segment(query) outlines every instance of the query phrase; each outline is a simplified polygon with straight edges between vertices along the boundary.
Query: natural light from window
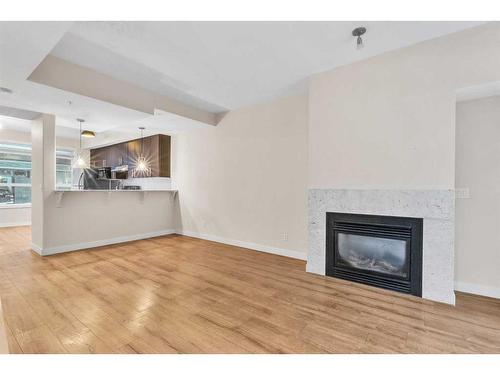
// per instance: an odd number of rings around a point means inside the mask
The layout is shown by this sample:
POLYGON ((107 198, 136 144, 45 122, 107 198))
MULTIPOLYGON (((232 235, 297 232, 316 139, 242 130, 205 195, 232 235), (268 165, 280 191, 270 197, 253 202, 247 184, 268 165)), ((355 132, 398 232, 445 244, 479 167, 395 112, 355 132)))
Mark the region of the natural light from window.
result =
MULTIPOLYGON (((5 143, 0 143, 0 206, 5 205, 18 205, 31 203, 31 145, 27 144, 5 143)), ((71 166, 74 155, 74 151, 70 149, 56 149, 56 189, 71 189, 72 181, 72 170, 71 166)))

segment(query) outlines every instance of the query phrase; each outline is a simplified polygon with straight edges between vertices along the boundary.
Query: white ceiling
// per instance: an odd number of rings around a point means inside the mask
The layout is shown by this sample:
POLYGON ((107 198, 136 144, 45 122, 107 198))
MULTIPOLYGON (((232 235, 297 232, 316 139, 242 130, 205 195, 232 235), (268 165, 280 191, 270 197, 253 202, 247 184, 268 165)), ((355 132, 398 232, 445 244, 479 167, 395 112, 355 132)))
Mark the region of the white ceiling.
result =
POLYGON ((0 22, 0 85, 11 89, 15 91, 23 84, 26 79, 51 50, 73 23, 69 22, 0 22))
POLYGON ((35 111, 56 114, 58 126, 75 129, 78 125, 75 118, 86 118, 86 128, 99 132, 123 130, 134 131, 139 123, 147 123, 148 128, 167 133, 200 125, 164 114, 154 116, 127 108, 29 81, 28 76, 49 53, 69 61, 206 110, 217 112, 235 109, 289 94, 307 90, 307 78, 312 74, 466 28, 476 26, 480 22, 0 22, 0 86, 9 87, 15 92, 11 95, 0 93, 0 105, 35 111), (352 29, 360 25, 366 25, 365 48, 359 51, 355 49, 355 41, 351 34, 352 29))
POLYGON ((61 39, 72 24, 71 22, 0 22, 0 86, 7 87, 13 90, 13 94, 0 93, 0 106, 10 107, 39 112, 56 114, 58 126, 73 128, 78 128, 76 118, 85 118, 87 128, 97 131, 103 131, 149 117, 147 114, 75 94, 31 82, 27 79, 31 73, 61 39))
POLYGON ((29 120, 23 119, 4 116, 0 115, 0 137, 1 135, 1 131, 4 130, 14 130, 24 132, 31 132, 31 121, 29 120))
MULTIPOLYGON (((0 115, 0 141, 6 140, 4 136, 3 137, 3 132, 10 130, 14 130, 17 132, 27 133, 31 133, 32 122, 33 121, 14 117, 0 115)), ((59 126, 59 124, 56 124, 56 136, 71 139, 75 139, 75 140, 79 138, 79 129, 71 128, 63 126, 59 126)))
POLYGON ((75 22, 68 32, 50 53, 55 56, 172 97, 193 105, 215 112, 235 109, 307 89, 306 78, 312 74, 392 50, 474 26, 480 22, 333 22, 75 22), (359 25, 366 26, 365 47, 362 51, 355 50, 355 39, 350 32, 359 25))

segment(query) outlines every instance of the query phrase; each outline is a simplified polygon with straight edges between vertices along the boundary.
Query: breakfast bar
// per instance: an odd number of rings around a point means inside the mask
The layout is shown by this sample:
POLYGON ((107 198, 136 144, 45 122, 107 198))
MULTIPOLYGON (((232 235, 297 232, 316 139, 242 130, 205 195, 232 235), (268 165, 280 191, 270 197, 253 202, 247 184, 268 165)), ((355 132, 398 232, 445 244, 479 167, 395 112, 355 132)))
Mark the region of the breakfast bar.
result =
POLYGON ((161 134, 144 137, 142 128, 140 138, 103 145, 99 143, 85 149, 80 148, 76 155, 72 170, 73 180, 71 187, 56 188, 55 151, 55 117, 50 115, 43 115, 38 121, 34 122, 32 130, 33 151, 32 202, 32 250, 42 256, 166 235, 175 233, 178 206, 176 202, 179 193, 172 186, 170 171, 170 136, 161 134))

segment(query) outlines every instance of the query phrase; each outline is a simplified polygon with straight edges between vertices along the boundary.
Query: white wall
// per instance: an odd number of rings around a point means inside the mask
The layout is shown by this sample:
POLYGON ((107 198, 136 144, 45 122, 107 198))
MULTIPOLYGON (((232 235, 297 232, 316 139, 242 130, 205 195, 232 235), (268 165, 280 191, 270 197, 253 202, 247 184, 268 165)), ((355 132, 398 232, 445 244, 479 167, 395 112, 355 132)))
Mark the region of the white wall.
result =
POLYGON ((159 191, 145 193, 134 191, 102 192, 93 191, 81 192, 65 192, 59 207, 57 194, 53 192, 46 197, 44 206, 45 216, 43 246, 37 245, 43 249, 42 254, 46 254, 92 247, 173 233, 175 225, 176 208, 172 193, 159 191))
MULTIPOLYGON (((0 227, 14 226, 27 225, 31 225, 31 204, 27 204, 20 206, 14 206, 4 207, 0 206, 0 227)), ((18 131, 11 129, 4 129, 0 129, 0 142, 9 142, 31 144, 31 133, 24 131, 18 131)), ((78 148, 78 140, 60 137, 56 138, 57 147, 73 148, 74 149, 78 148)))
POLYGON ((500 96, 458 103, 456 114, 456 187, 469 189, 469 198, 456 200, 456 254, 455 271, 456 289, 469 292, 500 298, 500 96))
POLYGON ((50 195, 55 189, 56 165, 56 146, 55 123, 55 115, 44 114, 32 122, 31 132, 32 146, 32 164, 31 179, 32 187, 31 191, 32 209, 31 222, 32 248, 38 250, 41 254, 46 240, 45 231, 50 224, 48 216, 45 209, 46 203, 50 195))
POLYGON ((0 206, 0 227, 6 227, 17 226, 30 225, 31 221, 31 205, 29 204, 21 207, 4 206, 0 206))
POLYGON ((173 182, 179 190, 179 226, 183 233, 289 255, 304 258, 307 247, 307 198, 306 187, 307 165, 307 96, 294 96, 255 106, 230 112, 216 127, 184 132, 173 137, 173 182), (282 236, 286 232, 287 240, 282 236))
POLYGON ((459 88, 500 80, 500 23, 491 23, 485 25, 384 54, 313 76, 310 83, 309 122, 309 188, 396 189, 451 189, 455 185, 455 91, 459 88))
MULTIPOLYGON (((424 218, 423 261, 423 284, 424 298, 454 304, 454 230, 454 209, 453 190, 455 186, 455 106, 457 89, 500 81, 500 23, 490 23, 481 26, 397 50, 313 76, 310 81, 309 96, 309 181, 310 201, 322 191, 334 197, 342 196, 343 191, 357 198, 360 191, 369 193, 379 189, 383 197, 421 193, 424 200, 415 202, 419 207, 434 206, 442 212, 449 213, 444 217, 416 216, 424 218), (432 196, 446 196, 444 200, 433 200, 432 196), (432 235, 437 229, 440 236, 432 235)), ((324 218, 324 205, 309 206, 309 237, 320 233, 319 240, 309 242, 308 269, 324 273, 324 268, 313 267, 316 255, 324 256, 324 227, 316 218, 324 218)), ((356 207, 356 213, 384 214, 386 209, 373 212, 370 208, 377 203, 361 197, 351 204, 356 207)), ((409 209, 404 216, 415 215, 409 209)))

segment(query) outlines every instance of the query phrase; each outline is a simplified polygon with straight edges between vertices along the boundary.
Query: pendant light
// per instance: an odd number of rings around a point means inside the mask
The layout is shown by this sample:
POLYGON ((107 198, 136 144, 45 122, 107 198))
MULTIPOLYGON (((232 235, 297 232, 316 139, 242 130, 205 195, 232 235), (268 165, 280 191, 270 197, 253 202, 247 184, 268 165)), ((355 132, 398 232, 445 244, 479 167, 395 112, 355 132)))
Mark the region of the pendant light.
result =
POLYGON ((96 136, 95 132, 88 130, 82 130, 84 131, 80 131, 82 132, 80 133, 82 137, 89 138, 94 138, 96 136))
POLYGON ((82 154, 82 123, 86 120, 80 119, 76 119, 79 123, 79 149, 77 154, 76 157, 74 165, 75 168, 86 168, 86 164, 82 154))
POLYGON ((363 42, 362 35, 364 35, 366 31, 366 28, 364 27, 357 27, 352 31, 352 35, 356 37, 357 37, 356 42, 356 48, 359 50, 363 48, 364 46, 363 42))
POLYGON ((139 127, 139 129, 141 133, 141 140, 140 153, 138 158, 136 162, 136 165, 132 173, 133 178, 134 177, 150 177, 151 175, 151 168, 149 167, 149 163, 145 156, 144 157, 143 148, 143 143, 144 141, 143 132, 145 129, 145 127, 139 127))

